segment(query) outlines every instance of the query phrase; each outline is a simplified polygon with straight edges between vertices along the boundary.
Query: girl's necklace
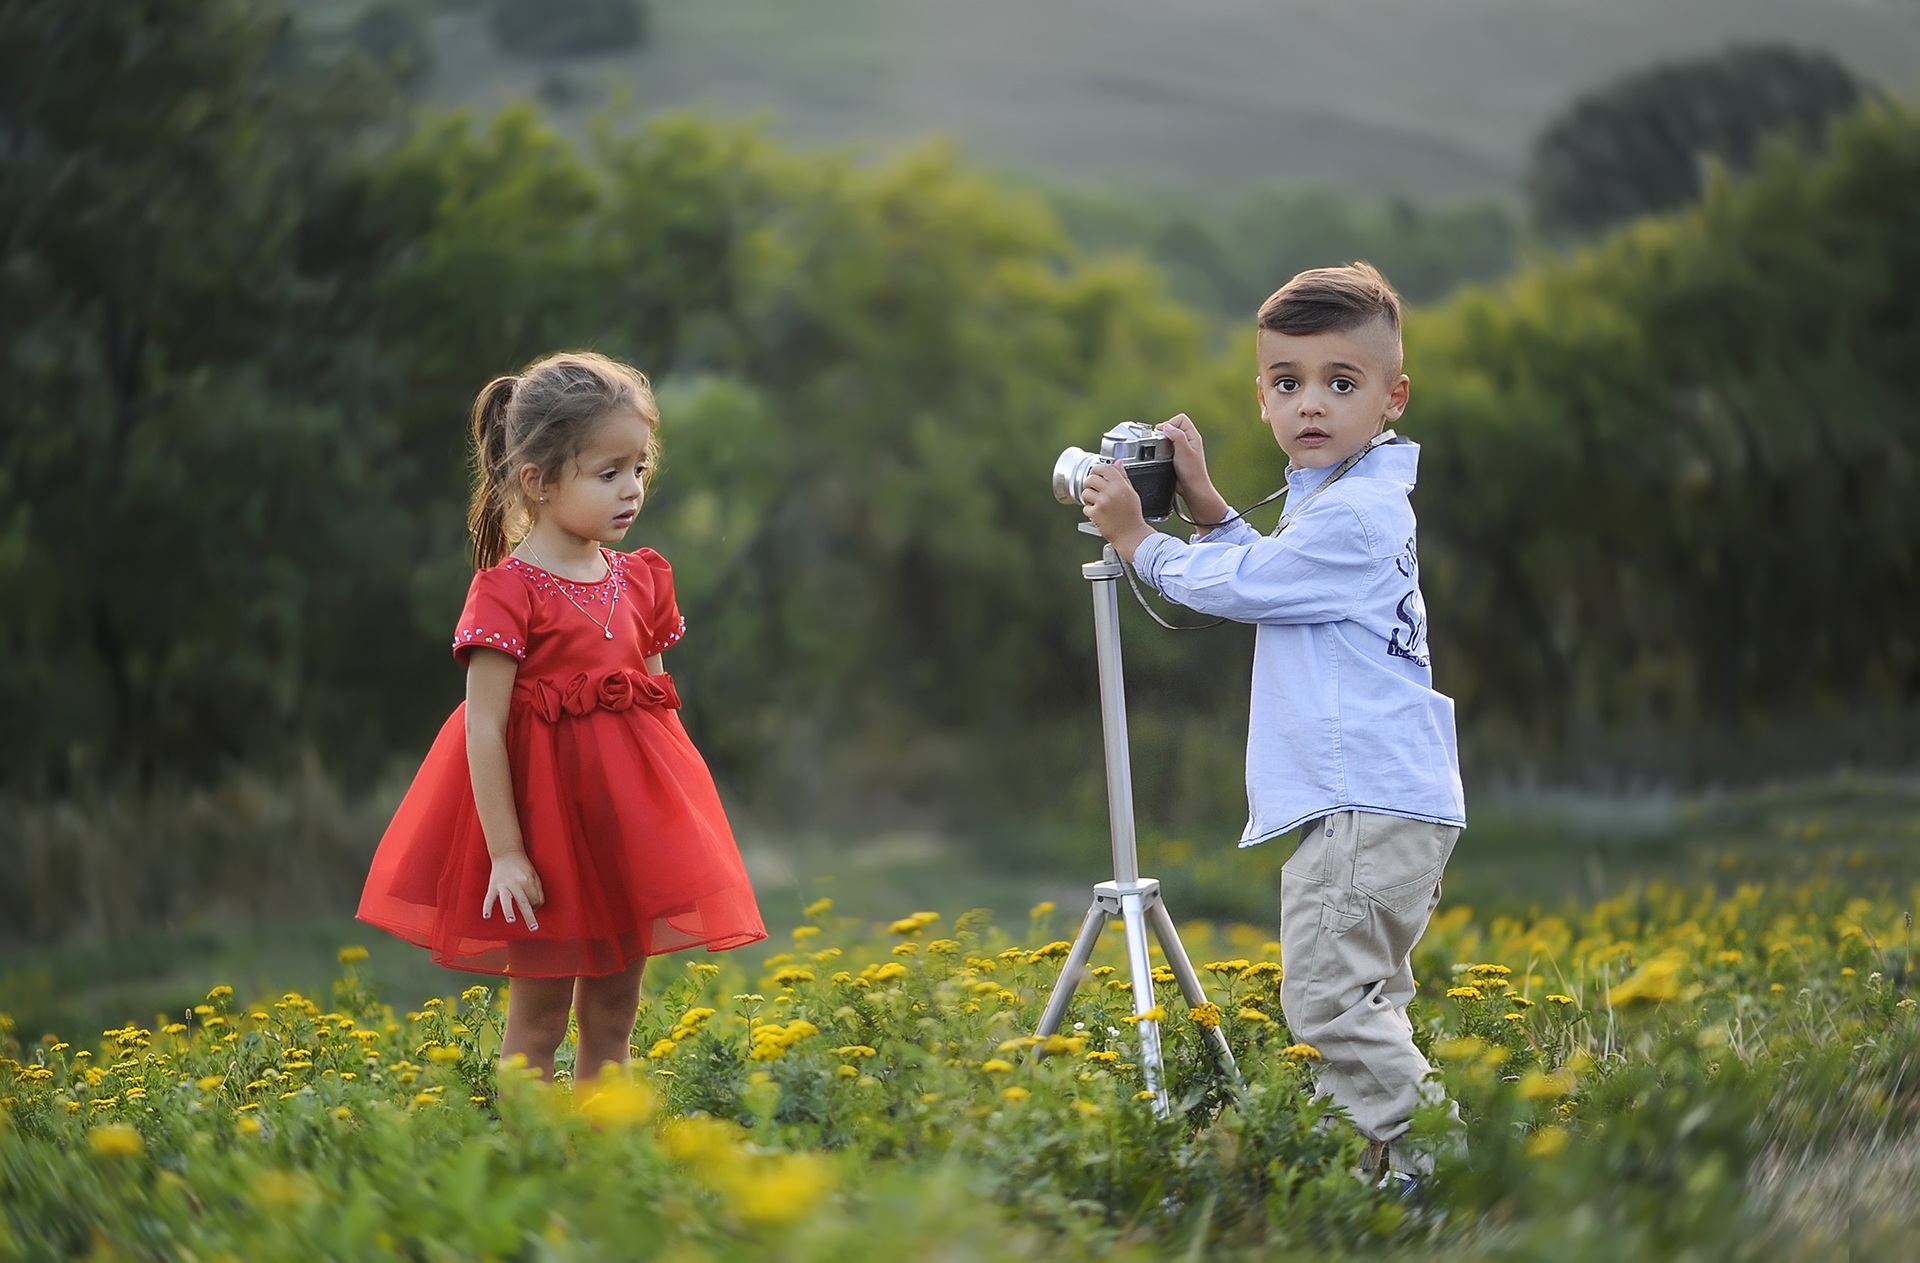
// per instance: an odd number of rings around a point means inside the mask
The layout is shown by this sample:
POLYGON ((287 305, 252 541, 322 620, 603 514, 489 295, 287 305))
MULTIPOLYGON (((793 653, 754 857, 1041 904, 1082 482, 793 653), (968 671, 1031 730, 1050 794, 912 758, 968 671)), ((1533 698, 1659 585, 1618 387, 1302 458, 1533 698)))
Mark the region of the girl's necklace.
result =
MULTIPOLYGON (((611 622, 617 607, 620 591, 619 583, 613 584, 607 620, 603 623, 578 602, 567 589, 568 580, 557 574, 549 567, 540 553, 527 541, 522 541, 539 566, 556 580, 556 585, 567 600, 596 626, 602 629, 607 640, 615 639, 611 628, 611 622)), ((613 578, 613 569, 609 560, 607 579, 613 578)))

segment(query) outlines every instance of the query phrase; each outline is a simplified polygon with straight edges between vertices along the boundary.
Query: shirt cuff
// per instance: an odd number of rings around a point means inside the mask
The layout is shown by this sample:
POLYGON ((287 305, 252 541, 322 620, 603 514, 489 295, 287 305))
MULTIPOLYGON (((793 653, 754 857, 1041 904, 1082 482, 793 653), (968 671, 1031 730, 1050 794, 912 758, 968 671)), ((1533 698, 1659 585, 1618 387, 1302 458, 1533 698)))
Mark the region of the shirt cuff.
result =
POLYGON ((1142 580, 1159 592, 1158 574, 1170 556, 1190 546, 1163 532, 1156 531, 1136 548, 1132 564, 1142 580))
POLYGON ((1223 525, 1213 528, 1203 535, 1196 529, 1189 539, 1189 544, 1200 545, 1231 543, 1247 544, 1258 537, 1258 533, 1247 523, 1244 517, 1233 516, 1238 512, 1229 505, 1228 519, 1223 525))

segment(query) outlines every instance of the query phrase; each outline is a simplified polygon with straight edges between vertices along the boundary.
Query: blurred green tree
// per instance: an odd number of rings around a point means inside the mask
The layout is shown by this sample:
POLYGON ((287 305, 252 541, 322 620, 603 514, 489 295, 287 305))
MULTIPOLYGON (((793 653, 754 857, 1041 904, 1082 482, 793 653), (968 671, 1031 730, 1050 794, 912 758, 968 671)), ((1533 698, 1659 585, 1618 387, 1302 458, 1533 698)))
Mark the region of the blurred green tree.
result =
POLYGON ((1408 336, 1417 433, 1429 437, 1429 486, 1422 503, 1438 659, 1481 736, 1505 730, 1508 751, 1576 749, 1603 765, 1681 778, 1735 767, 1740 742, 1771 744, 1774 771, 1808 760, 1901 764, 1915 755, 1920 646, 1907 613, 1920 578, 1920 424, 1909 401, 1920 384, 1920 313, 1909 297, 1920 280, 1920 251, 1907 222, 1920 190, 1920 120, 1910 107, 1879 104, 1834 128, 1826 161, 1784 148, 1767 155, 1749 180, 1715 179, 1699 206, 1613 234, 1591 250, 1528 271, 1497 293, 1479 291, 1413 321, 1408 336))
POLYGON ((1830 120, 1857 110, 1865 94, 1860 82, 1832 55, 1781 45, 1736 45, 1718 54, 1639 70, 1578 98, 1544 128, 1533 144, 1526 180, 1537 223, 1552 231, 1586 235, 1642 216, 1670 211, 1697 199, 1703 187, 1705 163, 1716 160, 1736 173, 1751 169, 1763 137, 1780 136, 1817 149, 1830 120))
POLYGON ((349 144, 380 110, 387 87, 361 60, 311 60, 283 10, 225 0, 176 0, 153 6, 23 0, 0 7, 0 222, 7 226, 7 267, 0 271, 0 338, 9 349, 9 389, 0 396, 0 478, 8 501, 0 558, 0 708, 27 719, 0 734, 10 781, 61 787, 73 774, 148 783, 163 770, 218 768, 284 748, 283 732, 301 730, 307 635, 347 587, 328 546, 360 509, 379 515, 379 487, 363 478, 378 438, 354 433, 326 392, 331 347, 315 345, 344 280, 324 257, 324 228, 307 210, 327 205, 349 144))

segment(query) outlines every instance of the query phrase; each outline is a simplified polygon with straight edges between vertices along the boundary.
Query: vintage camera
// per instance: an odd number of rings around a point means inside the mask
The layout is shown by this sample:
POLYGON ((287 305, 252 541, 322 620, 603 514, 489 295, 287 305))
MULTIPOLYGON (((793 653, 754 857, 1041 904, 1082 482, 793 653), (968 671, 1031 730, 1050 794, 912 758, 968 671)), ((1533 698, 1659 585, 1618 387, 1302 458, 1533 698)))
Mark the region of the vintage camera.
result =
POLYGON ((1055 499, 1064 504, 1079 504, 1088 472, 1097 461, 1118 463, 1141 499, 1144 515, 1150 521, 1162 521, 1172 514, 1176 483, 1172 442, 1156 428, 1128 420, 1117 425, 1103 435, 1098 455, 1073 446, 1068 448, 1058 457, 1051 476, 1055 499))

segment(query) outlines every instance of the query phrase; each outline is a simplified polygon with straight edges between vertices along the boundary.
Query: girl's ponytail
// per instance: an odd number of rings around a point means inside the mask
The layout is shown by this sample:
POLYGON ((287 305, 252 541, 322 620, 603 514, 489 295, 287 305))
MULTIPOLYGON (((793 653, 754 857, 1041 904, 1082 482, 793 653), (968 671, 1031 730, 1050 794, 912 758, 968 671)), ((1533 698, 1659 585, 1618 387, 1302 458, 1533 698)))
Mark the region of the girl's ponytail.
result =
POLYGON ((468 529, 472 540, 475 569, 485 569, 500 563, 512 548, 507 533, 507 514, 517 490, 509 465, 510 445, 506 414, 520 378, 504 375, 491 380, 477 396, 472 410, 471 431, 476 478, 468 515, 468 529))

